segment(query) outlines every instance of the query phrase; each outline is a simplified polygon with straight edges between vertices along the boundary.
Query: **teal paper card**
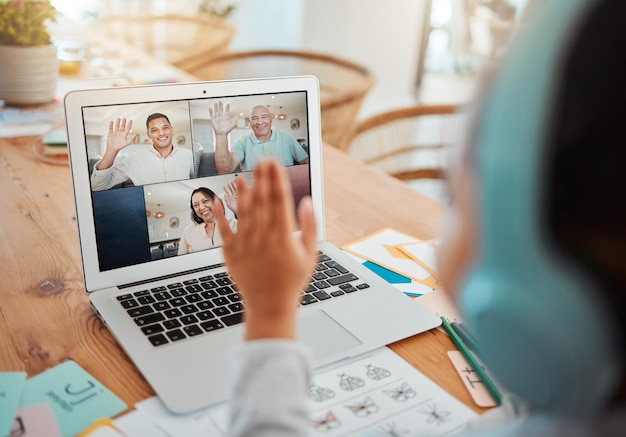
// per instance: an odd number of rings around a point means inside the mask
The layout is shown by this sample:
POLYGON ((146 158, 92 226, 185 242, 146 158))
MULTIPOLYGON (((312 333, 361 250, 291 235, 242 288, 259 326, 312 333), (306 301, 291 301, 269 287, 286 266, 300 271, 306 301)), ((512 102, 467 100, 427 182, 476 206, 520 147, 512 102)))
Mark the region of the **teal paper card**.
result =
POLYGON ((127 409, 126 404, 76 363, 70 360, 62 363, 36 376, 29 379, 26 383, 22 400, 22 407, 30 406, 42 403, 48 403, 51 407, 62 435, 66 437, 70 437, 79 433, 99 419, 113 416, 127 409))
POLYGON ((13 423, 21 400, 27 374, 24 372, 0 372, 0 436, 5 436, 9 435, 13 423))

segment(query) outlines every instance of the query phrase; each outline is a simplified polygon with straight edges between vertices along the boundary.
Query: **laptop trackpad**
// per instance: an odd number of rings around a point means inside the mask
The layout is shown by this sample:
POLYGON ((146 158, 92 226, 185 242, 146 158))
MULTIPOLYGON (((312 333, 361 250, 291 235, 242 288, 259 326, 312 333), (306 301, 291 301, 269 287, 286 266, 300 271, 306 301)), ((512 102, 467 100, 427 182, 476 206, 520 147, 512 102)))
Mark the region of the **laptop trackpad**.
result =
POLYGON ((300 316, 298 319, 298 339, 311 347, 313 352, 313 358, 318 359, 337 354, 363 344, 361 342, 322 310, 318 310, 300 316))

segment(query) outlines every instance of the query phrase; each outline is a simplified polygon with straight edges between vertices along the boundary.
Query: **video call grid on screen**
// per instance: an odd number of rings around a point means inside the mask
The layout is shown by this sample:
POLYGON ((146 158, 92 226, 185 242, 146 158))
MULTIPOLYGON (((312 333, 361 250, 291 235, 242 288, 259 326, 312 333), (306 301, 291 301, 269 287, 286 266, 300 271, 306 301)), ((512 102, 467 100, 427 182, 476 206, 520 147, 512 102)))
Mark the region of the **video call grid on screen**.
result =
MULTIPOLYGON (((230 105, 230 116, 236 119, 236 126, 228 136, 229 150, 242 136, 253 135, 250 123, 250 110, 257 105, 266 106, 274 116, 271 120, 273 129, 291 135, 308 155, 309 134, 306 90, 293 92, 217 97, 118 105, 88 106, 82 108, 89 175, 104 153, 110 122, 122 117, 133 122, 131 135, 136 135, 132 143, 123 149, 116 158, 115 164, 132 154, 152 148, 152 142, 147 134, 146 119, 150 114, 159 113, 166 115, 170 121, 172 143, 175 148, 188 149, 191 161, 191 171, 188 177, 136 186, 128 181, 103 190, 91 190, 99 269, 105 271, 144 263, 178 255, 179 241, 185 228, 193 223, 190 199, 192 191, 200 187, 207 187, 223 200, 226 186, 240 175, 252 184, 251 170, 242 171, 238 166, 232 173, 218 174, 214 164, 215 138, 208 109, 218 102, 230 105)), ((308 163, 286 167, 294 194, 294 206, 303 197, 310 194, 310 168, 308 163)), ((234 213, 225 207, 227 219, 236 220, 234 213)))

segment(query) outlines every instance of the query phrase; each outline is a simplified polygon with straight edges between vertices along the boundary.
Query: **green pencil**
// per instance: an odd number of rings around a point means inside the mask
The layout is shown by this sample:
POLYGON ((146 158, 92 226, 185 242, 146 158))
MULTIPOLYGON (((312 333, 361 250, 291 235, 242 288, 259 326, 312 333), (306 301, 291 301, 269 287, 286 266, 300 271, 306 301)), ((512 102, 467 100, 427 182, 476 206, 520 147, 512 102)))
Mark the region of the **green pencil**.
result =
POLYGON ((499 406, 502 402, 502 396, 500 392, 489 376, 487 374, 482 366, 466 346, 451 326, 448 320, 442 316, 441 318, 443 327, 461 353, 479 377, 494 400, 499 406))

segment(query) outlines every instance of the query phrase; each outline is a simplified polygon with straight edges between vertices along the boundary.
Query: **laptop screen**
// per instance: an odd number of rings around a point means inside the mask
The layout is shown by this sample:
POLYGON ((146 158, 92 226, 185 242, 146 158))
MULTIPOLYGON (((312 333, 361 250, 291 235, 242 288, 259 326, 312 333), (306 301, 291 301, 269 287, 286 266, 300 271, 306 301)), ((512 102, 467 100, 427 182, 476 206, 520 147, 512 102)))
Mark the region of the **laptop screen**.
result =
POLYGON ((303 90, 241 95, 230 95, 118 104, 93 104, 81 106, 86 164, 82 168, 89 183, 98 271, 102 272, 166 260, 220 247, 221 241, 214 217, 214 202, 222 202, 232 229, 237 227, 236 196, 232 196, 232 183, 236 177, 244 177, 250 184, 256 160, 264 156, 273 156, 285 165, 292 185, 296 205, 303 196, 311 194, 309 155, 309 131, 308 92, 303 90), (209 110, 228 106, 232 130, 225 136, 227 148, 216 146, 217 136, 209 110), (225 157, 232 160, 233 166, 219 165, 225 157))
POLYGON ((221 202, 232 230, 237 229, 236 197, 230 196, 235 178, 244 178, 250 185, 256 161, 264 156, 272 156, 284 164, 292 186, 296 206, 302 197, 321 192, 321 163, 318 156, 311 161, 311 141, 321 148, 318 91, 303 78, 284 78, 280 80, 265 79, 217 83, 177 84, 121 89, 74 91, 65 98, 71 163, 86 286, 88 290, 190 270, 221 261, 221 239, 213 215, 213 202, 221 202), (217 111, 218 106, 228 107, 230 124, 226 137, 226 150, 216 137, 224 138, 223 127, 216 132, 209 109, 217 111), (225 151, 232 159, 232 167, 220 165, 225 151))

